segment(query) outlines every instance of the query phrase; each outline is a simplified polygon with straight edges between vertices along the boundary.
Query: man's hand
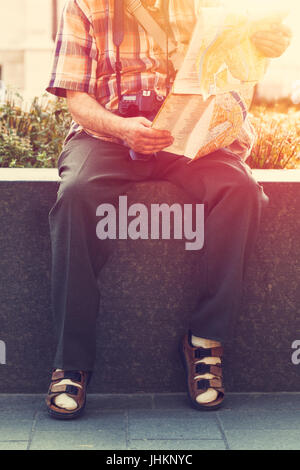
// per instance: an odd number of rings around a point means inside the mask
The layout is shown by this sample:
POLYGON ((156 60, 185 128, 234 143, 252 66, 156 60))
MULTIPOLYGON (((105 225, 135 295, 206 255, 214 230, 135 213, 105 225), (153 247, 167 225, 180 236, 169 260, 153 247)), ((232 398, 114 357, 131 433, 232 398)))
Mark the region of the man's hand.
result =
POLYGON ((152 122, 143 117, 136 117, 132 118, 124 118, 120 129, 122 138, 131 149, 138 153, 147 154, 151 154, 162 150, 173 144, 174 140, 169 131, 159 130, 151 128, 152 122))
POLYGON ((97 102, 95 98, 86 93, 80 92, 67 91, 67 97, 68 107, 73 119, 81 125, 85 129, 100 136, 107 135, 113 136, 125 141, 130 148, 138 153, 151 154, 160 151, 173 144, 174 139, 168 131, 156 130, 151 128, 152 122, 142 117, 128 118, 124 118, 114 114, 107 110, 97 102))
POLYGON ((291 30, 288 26, 278 23, 279 24, 274 24, 271 30, 265 31, 261 30, 252 35, 251 39, 254 44, 257 48, 265 57, 272 58, 280 57, 286 50, 289 46, 291 42, 292 34, 291 30))

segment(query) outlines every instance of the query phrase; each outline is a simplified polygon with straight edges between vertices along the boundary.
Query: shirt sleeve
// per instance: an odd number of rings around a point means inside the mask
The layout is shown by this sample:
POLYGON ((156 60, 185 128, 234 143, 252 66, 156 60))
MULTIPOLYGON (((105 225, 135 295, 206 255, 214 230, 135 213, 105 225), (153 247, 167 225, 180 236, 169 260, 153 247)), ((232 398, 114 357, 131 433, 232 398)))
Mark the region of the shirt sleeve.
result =
POLYGON ((68 0, 63 10, 55 43, 50 81, 46 91, 60 97, 66 97, 66 90, 85 92, 91 95, 96 95, 96 76, 98 53, 92 23, 89 18, 87 12, 82 9, 78 0, 68 0))

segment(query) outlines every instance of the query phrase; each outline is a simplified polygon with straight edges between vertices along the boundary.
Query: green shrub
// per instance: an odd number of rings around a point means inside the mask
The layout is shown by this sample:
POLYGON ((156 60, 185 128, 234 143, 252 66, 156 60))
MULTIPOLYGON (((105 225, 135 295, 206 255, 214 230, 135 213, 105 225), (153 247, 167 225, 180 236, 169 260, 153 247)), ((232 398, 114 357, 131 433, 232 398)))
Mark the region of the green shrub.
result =
POLYGON ((27 111, 19 95, 14 95, 9 97, 5 103, 0 106, 0 167, 24 167, 49 168, 56 167, 58 157, 60 153, 64 139, 72 122, 66 106, 65 100, 61 99, 55 100, 50 100, 45 97, 35 99, 27 111))
MULTIPOLYGON (((0 167, 23 168, 29 167, 42 168, 55 168, 65 138, 68 132, 71 122, 71 118, 64 99, 49 99, 49 94, 35 99, 27 111, 19 95, 14 94, 9 96, 6 102, 0 106, 0 167)), ((279 102, 272 104, 260 103, 253 106, 251 120, 256 130, 258 137, 250 157, 247 162, 252 168, 300 168, 300 116, 299 107, 294 107, 284 99, 279 102)))
POLYGON ((279 113, 277 104, 274 108, 257 106, 252 109, 251 121, 255 128, 257 135, 256 142, 252 151, 251 155, 247 161, 250 167, 261 169, 292 169, 300 167, 300 112, 293 108, 285 109, 281 107, 279 113))

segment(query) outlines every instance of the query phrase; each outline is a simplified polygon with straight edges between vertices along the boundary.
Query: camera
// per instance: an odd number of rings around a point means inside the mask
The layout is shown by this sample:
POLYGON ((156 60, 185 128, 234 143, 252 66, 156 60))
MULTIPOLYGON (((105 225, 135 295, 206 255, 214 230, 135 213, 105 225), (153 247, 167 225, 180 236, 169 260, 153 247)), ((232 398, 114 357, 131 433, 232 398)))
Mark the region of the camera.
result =
MULTIPOLYGON (((123 95, 119 101, 118 114, 122 117, 128 118, 129 117, 135 117, 142 116, 152 121, 153 121, 155 117, 162 105, 166 97, 159 95, 154 91, 148 90, 140 90, 137 94, 127 95, 123 95)), ((140 154, 130 149, 129 153, 132 160, 148 161, 153 158, 153 155, 148 155, 140 154)))
POLYGON ((150 90, 140 90, 137 94, 127 95, 123 95, 119 103, 118 112, 120 116, 125 117, 132 117, 143 116, 152 121, 158 112, 162 105, 166 97, 159 95, 154 91, 150 90))

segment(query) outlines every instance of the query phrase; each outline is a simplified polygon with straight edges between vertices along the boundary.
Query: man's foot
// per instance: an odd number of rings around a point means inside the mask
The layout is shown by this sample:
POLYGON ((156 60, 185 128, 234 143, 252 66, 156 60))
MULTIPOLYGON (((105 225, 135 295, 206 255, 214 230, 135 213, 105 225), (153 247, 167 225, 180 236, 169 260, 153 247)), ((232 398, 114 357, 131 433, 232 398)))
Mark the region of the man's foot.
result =
POLYGON ((53 370, 51 382, 46 400, 49 415, 54 418, 59 419, 73 419, 79 416, 83 411, 85 407, 86 397, 86 390, 90 377, 90 373, 82 371, 64 371, 60 369, 53 370))
MULTIPOLYGON (((221 343, 215 341, 199 338, 192 335, 191 338, 191 342, 194 347, 207 349, 214 348, 221 348, 221 343)), ((216 389, 209 388, 207 391, 199 395, 198 395, 196 399, 198 403, 209 403, 214 401, 218 398, 218 393, 216 389)), ((203 359, 196 362, 196 364, 201 363, 205 364, 214 365, 221 365, 221 357, 207 357, 203 359)), ((212 374, 207 372, 206 374, 195 377, 195 380, 205 379, 210 380, 216 377, 212 374)))
MULTIPOLYGON (((58 395, 54 398, 53 402, 60 408, 62 408, 71 411, 75 410, 78 406, 76 401, 68 395, 65 393, 63 393, 58 395)), ((82 387, 80 384, 69 379, 64 379, 59 382, 58 381, 59 385, 69 385, 78 387, 82 389, 82 387)), ((64 372, 60 369, 56 369, 55 373, 56 372, 64 372)))
POLYGON ((213 410, 220 407, 224 398, 224 390, 222 380, 222 358, 223 352, 221 344, 215 341, 207 340, 190 335, 186 335, 183 339, 181 346, 181 353, 185 369, 189 396, 193 405, 198 409, 205 410, 213 410))

